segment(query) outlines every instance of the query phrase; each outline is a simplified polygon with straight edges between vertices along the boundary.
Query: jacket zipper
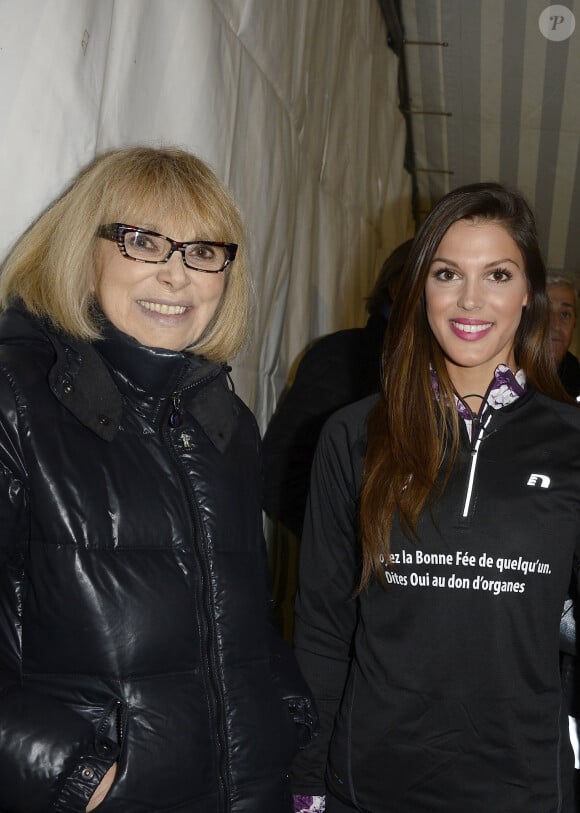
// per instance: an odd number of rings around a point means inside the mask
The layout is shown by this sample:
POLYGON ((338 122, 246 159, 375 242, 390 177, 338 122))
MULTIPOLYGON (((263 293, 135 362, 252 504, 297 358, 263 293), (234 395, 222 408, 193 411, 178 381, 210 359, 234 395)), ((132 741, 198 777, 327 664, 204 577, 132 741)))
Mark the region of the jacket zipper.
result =
MULTIPOLYGON (((181 412, 181 398, 184 392, 198 387, 217 378, 220 372, 218 372, 207 376, 182 389, 176 388, 171 397, 171 408, 167 422, 172 428, 177 428, 183 424, 183 418, 181 412)), ((232 369, 226 365, 222 365, 220 371, 224 370, 229 377, 228 371, 232 369)), ((178 387, 181 382, 180 378, 175 386, 178 387)))
POLYGON ((467 518, 470 511, 478 459, 479 451, 484 434, 492 418, 491 412, 487 417, 485 423, 480 426, 479 432, 472 446, 471 453, 471 461, 469 474, 465 501, 462 514, 462 518, 467 518))
POLYGON ((97 728, 97 737, 110 736, 114 736, 120 749, 124 742, 127 708, 123 701, 115 698, 109 702, 104 712, 103 716, 97 728))
POLYGON ((218 778, 219 792, 223 800, 223 805, 218 808, 226 813, 230 810, 230 793, 227 764, 227 736, 224 715, 224 706, 221 687, 216 677, 218 671, 215 647, 216 634, 214 624, 213 604, 209 587, 210 582, 208 565, 201 549, 204 539, 203 530, 198 507, 187 477, 183 471, 180 459, 172 441, 171 430, 182 426, 181 401, 182 395, 186 390, 195 389, 216 376, 212 375, 200 380, 186 388, 179 389, 179 380, 176 389, 171 398, 169 407, 162 422, 162 436, 166 439, 169 450, 177 468, 178 473, 190 510, 193 527, 193 549, 199 568, 201 579, 201 593, 202 597, 201 608, 204 614, 204 629, 206 633, 206 650, 203 654, 207 660, 210 697, 213 701, 213 713, 216 721, 218 752, 218 778))

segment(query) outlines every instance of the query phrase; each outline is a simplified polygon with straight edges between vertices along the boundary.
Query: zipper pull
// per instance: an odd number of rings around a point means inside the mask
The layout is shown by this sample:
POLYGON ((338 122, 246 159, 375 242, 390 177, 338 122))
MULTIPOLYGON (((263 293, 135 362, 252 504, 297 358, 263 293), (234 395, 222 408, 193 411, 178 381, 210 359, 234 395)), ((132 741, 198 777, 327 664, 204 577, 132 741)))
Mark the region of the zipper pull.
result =
POLYGON ((173 428, 176 428, 182 425, 183 421, 182 416, 180 412, 180 394, 176 393, 172 398, 172 410, 169 416, 168 424, 173 428))

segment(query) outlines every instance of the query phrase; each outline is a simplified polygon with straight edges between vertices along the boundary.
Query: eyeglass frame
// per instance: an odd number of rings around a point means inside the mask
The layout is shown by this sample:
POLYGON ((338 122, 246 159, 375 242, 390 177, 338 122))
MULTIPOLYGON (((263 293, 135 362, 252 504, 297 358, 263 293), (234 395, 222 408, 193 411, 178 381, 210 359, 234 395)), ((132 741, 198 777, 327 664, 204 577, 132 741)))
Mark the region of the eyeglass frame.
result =
POLYGON ((154 264, 168 263, 175 251, 181 252, 184 265, 188 268, 203 273, 222 273, 234 261, 239 244, 219 241, 200 240, 186 241, 176 241, 163 234, 151 230, 120 223, 113 223, 100 226, 96 232, 97 236, 115 242, 124 257, 133 261, 154 264), (133 257, 128 254, 124 240, 125 234, 131 231, 137 232, 156 237, 160 237, 170 242, 171 246, 167 255, 164 259, 156 260, 150 260, 133 257), (218 270, 199 269, 189 265, 185 253, 187 247, 193 245, 199 245, 217 247, 223 247, 226 251, 227 255, 224 265, 218 270))

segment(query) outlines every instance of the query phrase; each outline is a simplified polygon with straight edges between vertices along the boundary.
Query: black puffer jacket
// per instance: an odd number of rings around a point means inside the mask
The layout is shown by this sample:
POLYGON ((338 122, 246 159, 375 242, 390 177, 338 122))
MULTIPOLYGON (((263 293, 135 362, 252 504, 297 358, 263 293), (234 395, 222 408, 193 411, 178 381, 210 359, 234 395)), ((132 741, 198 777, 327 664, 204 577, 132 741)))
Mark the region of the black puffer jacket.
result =
POLYGON ((292 809, 285 770, 311 721, 307 690, 289 652, 271 628, 260 508, 259 435, 250 412, 228 388, 225 368, 190 355, 146 348, 109 327, 106 339, 92 345, 55 336, 22 311, 13 308, 0 316, 0 809, 4 813, 82 811, 100 779, 115 759, 119 764, 118 778, 99 811, 106 813, 277 813, 292 809))

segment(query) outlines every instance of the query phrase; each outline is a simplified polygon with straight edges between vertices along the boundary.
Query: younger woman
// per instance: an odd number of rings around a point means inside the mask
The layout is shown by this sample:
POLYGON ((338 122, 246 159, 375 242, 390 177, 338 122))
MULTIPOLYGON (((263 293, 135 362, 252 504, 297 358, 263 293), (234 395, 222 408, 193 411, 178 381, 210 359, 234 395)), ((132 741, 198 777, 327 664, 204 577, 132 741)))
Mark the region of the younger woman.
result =
POLYGON ((315 693, 324 728, 318 743, 295 764, 295 793, 326 795, 327 813, 357 810, 369 813, 553 813, 570 810, 571 752, 558 675, 559 616, 580 551, 580 413, 559 386, 547 341, 548 311, 544 271, 532 215, 524 199, 496 184, 477 184, 452 191, 435 206, 415 239, 391 317, 383 356, 383 394, 347 407, 328 421, 318 449, 304 531, 295 642, 301 666, 315 693))

